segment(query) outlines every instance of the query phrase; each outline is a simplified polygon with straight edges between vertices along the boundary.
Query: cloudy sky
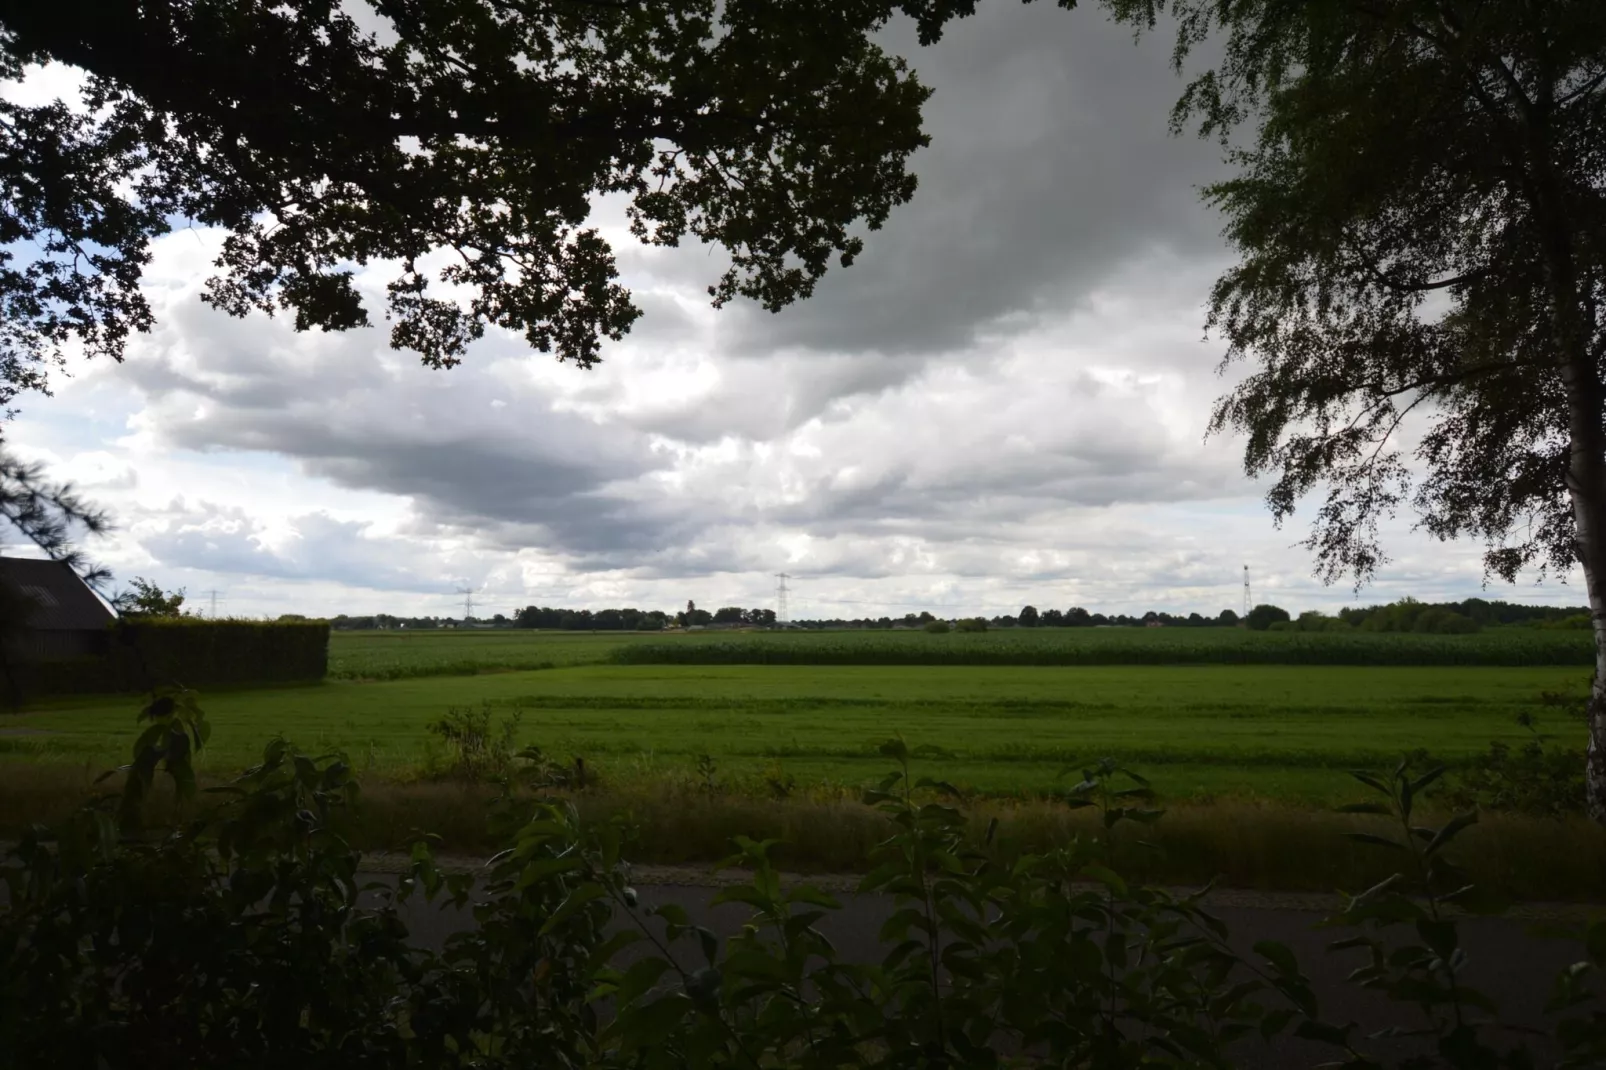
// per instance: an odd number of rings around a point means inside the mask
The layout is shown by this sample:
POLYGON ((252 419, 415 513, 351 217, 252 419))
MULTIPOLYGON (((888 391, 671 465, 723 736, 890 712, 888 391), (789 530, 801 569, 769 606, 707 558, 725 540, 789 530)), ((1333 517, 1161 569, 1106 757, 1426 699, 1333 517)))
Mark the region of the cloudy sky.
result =
MULTIPOLYGON (((1214 612, 1241 604, 1241 568, 1251 566, 1256 597, 1296 610, 1354 603, 1354 591, 1313 581, 1301 517, 1275 530, 1232 439, 1203 439, 1222 345, 1202 335, 1204 295, 1230 255, 1196 189, 1221 172, 1213 145, 1168 135, 1167 114, 1181 85, 1169 70, 1164 37, 1139 44, 1094 12, 998 3, 951 29, 941 46, 920 50, 902 26, 887 35, 935 90, 926 115, 933 145, 914 159, 921 186, 851 268, 829 274, 812 299, 774 316, 748 304, 711 311, 704 292, 721 264, 706 248, 642 249, 624 231, 620 204, 598 203, 597 220, 619 248, 624 276, 647 315, 588 373, 530 352, 515 338, 486 338, 456 370, 432 371, 388 347, 382 330, 296 335, 287 320, 231 319, 198 301, 221 237, 192 229, 162 239, 146 280, 159 327, 133 345, 124 365, 78 365, 52 398, 29 398, 7 440, 113 509, 120 531, 91 548, 124 579, 142 575, 233 614, 338 613, 462 614, 458 586, 472 587, 485 614, 528 605, 774 605, 776 572, 790 573, 793 617, 1012 612, 1022 606, 1214 612)), ((1359 599, 1465 597, 1482 589, 1477 545, 1433 543, 1403 518, 1388 530, 1393 560, 1359 599)), ((1549 584, 1489 591, 1519 601, 1582 602, 1581 591, 1549 584)), ((32 100, 71 88, 71 73, 53 70, 9 91, 32 100)), ((364 279, 376 295, 389 275, 381 268, 364 279)))

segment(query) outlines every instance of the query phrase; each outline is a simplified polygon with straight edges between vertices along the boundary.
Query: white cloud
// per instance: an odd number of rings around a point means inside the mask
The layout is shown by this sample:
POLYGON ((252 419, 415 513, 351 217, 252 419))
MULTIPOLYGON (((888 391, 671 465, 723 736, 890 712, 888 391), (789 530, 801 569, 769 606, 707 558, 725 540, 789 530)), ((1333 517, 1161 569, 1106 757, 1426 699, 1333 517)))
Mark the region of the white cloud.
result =
MULTIPOLYGON (((476 585, 489 613, 527 604, 768 604, 778 571, 793 573, 795 614, 849 616, 935 606, 996 613, 1023 605, 1215 611, 1239 604, 1242 565, 1253 565, 1258 595, 1297 608, 1345 604, 1352 593, 1315 584, 1298 526, 1277 532, 1238 466, 1238 443, 1204 439, 1221 348, 1200 338, 1203 297, 1228 256, 1195 189, 1219 173, 1212 147, 1167 136, 1166 116, 1177 90, 1160 41, 1133 48, 1127 33, 1047 5, 990 5, 927 52, 891 32, 935 90, 917 200, 896 213, 855 267, 830 274, 813 300, 774 316, 742 304, 714 313, 703 289, 724 266, 717 252, 620 247, 622 270, 647 316, 588 373, 529 352, 517 338, 488 336, 455 371, 434 372, 387 348, 382 330, 296 335, 285 320, 228 319, 198 301, 219 236, 187 229, 158 241, 146 282, 159 327, 133 344, 126 364, 80 366, 52 400, 33 402, 7 439, 114 507, 123 529, 102 555, 122 574, 223 593, 228 612, 455 612, 457 583, 476 585)), ((1410 531, 1408 518, 1389 527, 1396 559, 1367 596, 1463 596, 1479 590, 1478 547, 1441 547, 1410 531)), ((376 298, 388 273, 378 264, 358 280, 376 298)), ((611 235, 623 217, 612 199, 597 208, 611 235)), ((1575 593, 1553 587, 1513 597, 1567 600, 1575 593)))

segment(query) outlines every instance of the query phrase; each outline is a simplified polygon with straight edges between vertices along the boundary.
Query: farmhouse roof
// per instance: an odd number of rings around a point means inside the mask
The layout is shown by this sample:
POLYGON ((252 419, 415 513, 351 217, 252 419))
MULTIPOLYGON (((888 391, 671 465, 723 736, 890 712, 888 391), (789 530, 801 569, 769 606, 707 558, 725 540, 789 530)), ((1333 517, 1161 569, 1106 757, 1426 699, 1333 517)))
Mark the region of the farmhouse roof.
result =
POLYGON ((69 566, 52 560, 0 557, 0 578, 10 583, 39 606, 38 610, 29 617, 28 624, 33 629, 47 631, 72 631, 101 629, 114 619, 114 615, 69 566))

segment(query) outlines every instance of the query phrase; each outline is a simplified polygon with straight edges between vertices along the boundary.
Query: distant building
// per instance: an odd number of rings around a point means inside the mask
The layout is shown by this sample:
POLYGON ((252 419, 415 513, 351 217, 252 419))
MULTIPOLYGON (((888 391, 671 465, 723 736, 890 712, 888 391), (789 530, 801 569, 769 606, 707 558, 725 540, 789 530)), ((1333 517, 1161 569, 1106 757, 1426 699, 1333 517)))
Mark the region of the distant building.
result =
POLYGON ((0 581, 8 583, 36 607, 27 618, 25 631, 8 642, 8 653, 22 660, 45 660, 100 655, 106 652, 109 640, 108 626, 117 616, 68 565, 50 560, 0 557, 0 581))

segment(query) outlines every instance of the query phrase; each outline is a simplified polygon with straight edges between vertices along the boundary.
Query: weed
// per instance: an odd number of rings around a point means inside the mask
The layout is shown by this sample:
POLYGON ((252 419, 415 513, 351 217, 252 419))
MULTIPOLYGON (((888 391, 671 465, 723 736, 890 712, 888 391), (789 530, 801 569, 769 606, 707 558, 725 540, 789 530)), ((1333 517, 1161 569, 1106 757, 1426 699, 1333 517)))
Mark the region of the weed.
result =
POLYGON ((515 756, 515 740, 522 717, 522 710, 516 709, 493 726, 492 704, 485 702, 477 709, 470 707, 450 707, 444 717, 428 725, 426 729, 443 741, 450 755, 451 765, 447 773, 472 783, 506 776, 515 756))
POLYGON ((717 767, 714 758, 710 755, 705 753, 697 756, 695 765, 696 773, 705 794, 712 796, 721 793, 721 787, 716 780, 717 767))

